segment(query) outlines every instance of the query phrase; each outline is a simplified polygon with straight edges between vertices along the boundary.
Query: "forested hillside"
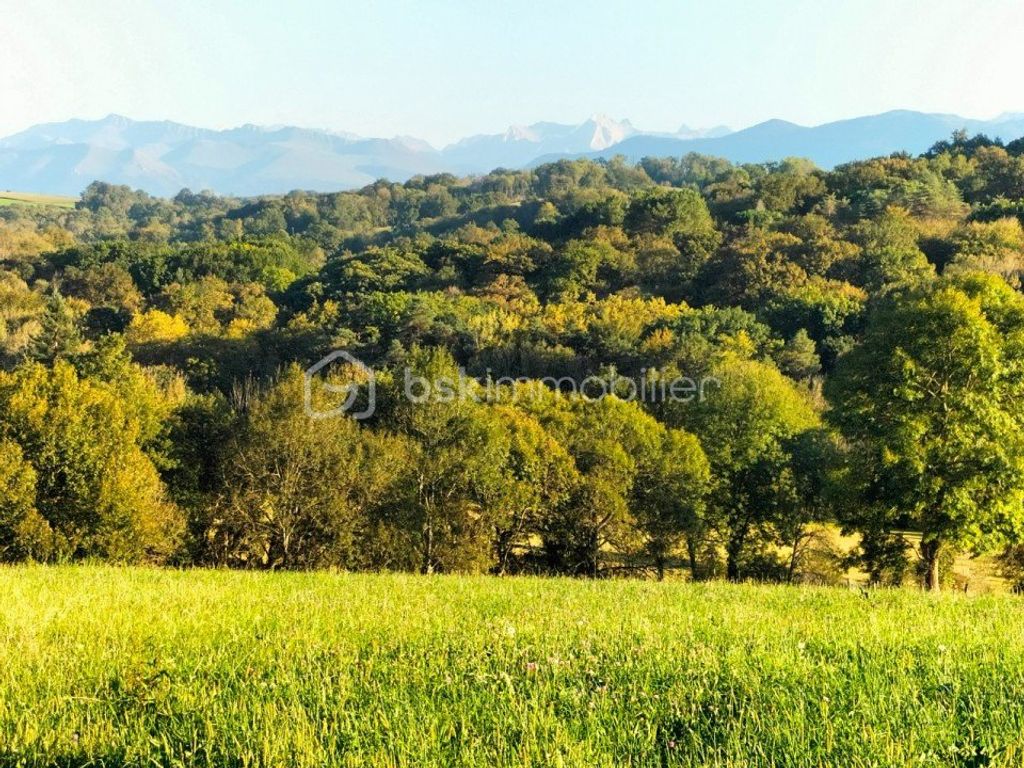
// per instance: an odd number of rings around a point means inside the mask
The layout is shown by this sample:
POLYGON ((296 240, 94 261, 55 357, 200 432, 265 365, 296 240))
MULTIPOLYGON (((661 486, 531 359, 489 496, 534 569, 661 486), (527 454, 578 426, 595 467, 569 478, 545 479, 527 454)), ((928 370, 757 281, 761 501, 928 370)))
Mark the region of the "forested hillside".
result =
POLYGON ((696 578, 831 581, 852 563, 813 533, 827 521, 861 537, 854 559, 876 583, 942 582, 956 553, 998 551, 1012 576, 1024 533, 1024 229, 1024 139, 1007 145, 959 134, 920 157, 897 155, 820 170, 805 160, 743 166, 699 155, 640 161, 569 161, 472 178, 418 177, 402 185, 381 181, 356 192, 236 199, 183 191, 170 201, 96 182, 74 207, 0 206, 0 555, 5 560, 87 558, 263 568, 341 568, 503 573, 656 574, 681 564, 696 578), (376 370, 373 415, 312 420, 304 408, 304 370, 333 350, 345 350, 376 370), (458 379, 461 366, 474 396, 417 403, 404 396, 409 376, 458 379), (714 381, 692 399, 628 397, 628 381, 714 381), (618 396, 593 400, 535 381, 598 376, 618 396))

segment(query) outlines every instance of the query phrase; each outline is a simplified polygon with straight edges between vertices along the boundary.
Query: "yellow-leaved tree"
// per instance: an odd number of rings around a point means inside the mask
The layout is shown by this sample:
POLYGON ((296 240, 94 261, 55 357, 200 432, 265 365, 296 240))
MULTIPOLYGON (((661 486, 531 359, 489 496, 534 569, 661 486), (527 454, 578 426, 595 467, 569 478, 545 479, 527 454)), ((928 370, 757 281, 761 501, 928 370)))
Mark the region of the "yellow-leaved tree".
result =
MULTIPOLYGON (((0 373, 0 439, 3 445, 16 445, 25 467, 19 469, 17 450, 6 448, 13 470, 9 473, 20 487, 27 490, 32 473, 35 477, 34 507, 40 519, 33 518, 32 535, 36 541, 52 541, 49 551, 24 552, 24 542, 8 552, 65 559, 99 557, 125 562, 164 561, 176 551, 183 528, 180 512, 166 499, 164 487, 153 462, 141 446, 147 432, 138 408, 113 386, 94 378, 80 377, 71 364, 58 360, 51 369, 37 363, 26 363, 9 373, 0 373)), ((20 524, 33 514, 26 504, 21 511, 10 516, 15 528, 0 530, 0 537, 17 536, 20 524)))

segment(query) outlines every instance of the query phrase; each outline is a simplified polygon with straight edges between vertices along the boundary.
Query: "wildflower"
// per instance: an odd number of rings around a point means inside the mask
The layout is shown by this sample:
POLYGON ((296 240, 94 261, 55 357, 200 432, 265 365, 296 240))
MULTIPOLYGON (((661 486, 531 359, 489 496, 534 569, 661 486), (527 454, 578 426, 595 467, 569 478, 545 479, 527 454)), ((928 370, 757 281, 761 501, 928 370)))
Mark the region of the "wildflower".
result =
POLYGON ((537 662, 527 662, 525 666, 527 672, 530 673, 536 672, 538 668, 537 662))

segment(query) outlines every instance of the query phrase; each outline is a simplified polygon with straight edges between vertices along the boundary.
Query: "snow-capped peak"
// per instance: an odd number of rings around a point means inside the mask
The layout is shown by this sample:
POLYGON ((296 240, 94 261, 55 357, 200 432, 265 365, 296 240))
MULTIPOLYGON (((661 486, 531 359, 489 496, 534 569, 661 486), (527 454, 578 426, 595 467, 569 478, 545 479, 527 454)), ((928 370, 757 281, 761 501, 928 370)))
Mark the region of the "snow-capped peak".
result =
POLYGON ((594 114, 583 126, 592 132, 588 145, 592 150, 599 151, 618 143, 637 132, 629 120, 617 121, 604 114, 594 114))

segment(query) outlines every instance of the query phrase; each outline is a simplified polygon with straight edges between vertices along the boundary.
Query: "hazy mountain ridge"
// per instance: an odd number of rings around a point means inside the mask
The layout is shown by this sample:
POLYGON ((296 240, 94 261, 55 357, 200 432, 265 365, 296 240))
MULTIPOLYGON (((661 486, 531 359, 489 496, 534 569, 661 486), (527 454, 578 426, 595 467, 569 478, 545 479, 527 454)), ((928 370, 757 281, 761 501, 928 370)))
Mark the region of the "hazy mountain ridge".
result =
POLYGON ((468 137, 439 150, 414 137, 366 138, 349 133, 284 126, 246 126, 218 131, 167 121, 134 121, 116 114, 100 120, 75 120, 37 125, 0 141, 0 188, 76 195, 94 179, 126 184, 160 195, 173 195, 184 187, 241 195, 280 193, 295 189, 326 191, 358 188, 383 177, 400 182, 416 175, 446 172, 461 174, 485 173, 498 167, 522 168, 565 157, 610 157, 621 154, 633 161, 649 155, 678 155, 695 152, 721 156, 736 162, 763 162, 791 156, 807 156, 825 169, 855 159, 902 151, 918 153, 960 128, 1009 140, 1024 135, 1024 113, 1006 113, 991 121, 972 120, 953 115, 896 111, 807 127, 775 119, 733 133, 722 125, 702 132, 683 125, 676 133, 643 132, 627 121, 596 115, 575 126, 546 122, 511 127, 502 133, 468 137))
MULTIPOLYGON (((991 121, 975 120, 947 114, 932 114, 899 110, 880 114, 832 122, 813 127, 806 127, 782 120, 771 120, 723 136, 688 139, 648 136, 629 137, 610 150, 584 154, 591 157, 610 157, 621 154, 633 162, 645 156, 670 156, 694 152, 724 157, 734 162, 768 162, 791 156, 808 157, 821 167, 828 169, 845 162, 903 151, 919 155, 941 139, 948 138, 954 130, 965 129, 971 134, 982 133, 1008 141, 1024 136, 1024 114, 1003 115, 991 121)), ((535 163, 550 161, 553 157, 540 157, 535 163)))
POLYGON ((76 194, 95 178, 129 184, 159 195, 172 195, 184 187, 245 195, 278 192, 299 188, 326 190, 361 187, 387 172, 405 178, 418 173, 434 173, 444 170, 438 152, 424 143, 402 137, 391 139, 365 139, 354 135, 285 126, 270 128, 249 125, 222 131, 195 128, 171 122, 135 122, 117 115, 95 121, 71 121, 37 126, 0 141, 0 188, 47 189, 66 194, 76 194))

